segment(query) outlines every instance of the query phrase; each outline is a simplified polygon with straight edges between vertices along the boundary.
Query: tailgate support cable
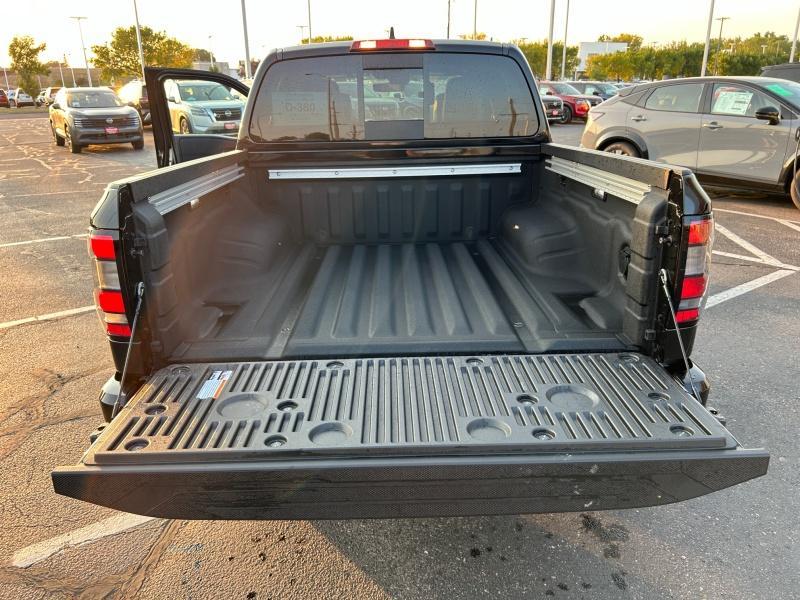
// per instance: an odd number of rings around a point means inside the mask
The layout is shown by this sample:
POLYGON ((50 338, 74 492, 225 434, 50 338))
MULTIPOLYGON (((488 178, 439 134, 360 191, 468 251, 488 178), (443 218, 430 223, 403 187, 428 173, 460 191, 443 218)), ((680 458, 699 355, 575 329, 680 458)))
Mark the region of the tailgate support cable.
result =
POLYGON ((673 305, 673 301, 668 288, 668 276, 666 270, 662 268, 659 273, 662 287, 667 299, 670 313, 673 321, 680 350, 684 363, 694 397, 699 402, 700 398, 695 387, 688 357, 686 353, 673 305))
POLYGON ((139 282, 136 287, 136 305, 131 328, 131 334, 120 379, 120 391, 113 408, 111 418, 113 419, 126 404, 126 399, 124 389, 125 378, 128 368, 129 360, 132 353, 134 338, 144 295, 144 282, 139 282))

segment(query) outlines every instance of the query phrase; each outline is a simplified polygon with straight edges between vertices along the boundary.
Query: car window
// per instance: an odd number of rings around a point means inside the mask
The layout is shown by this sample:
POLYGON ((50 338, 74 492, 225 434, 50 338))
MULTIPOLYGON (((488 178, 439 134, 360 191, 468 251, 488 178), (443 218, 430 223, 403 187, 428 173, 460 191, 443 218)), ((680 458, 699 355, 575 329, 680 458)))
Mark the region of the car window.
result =
POLYGON ((124 104, 112 91, 92 90, 88 91, 72 91, 67 94, 67 105, 72 108, 105 108, 123 106, 124 104))
POLYGON ((183 82, 177 85, 179 95, 182 101, 187 102, 218 101, 229 101, 234 99, 229 88, 227 88, 220 84, 212 82, 183 82))
POLYGON ((703 83, 697 83, 695 84, 685 84, 669 85, 661 87, 655 89, 647 99, 645 103, 645 109, 678 112, 698 112, 701 97, 703 89, 703 83))
POLYGON ((774 106, 778 104, 765 95, 750 88, 738 85, 725 83, 716 83, 713 88, 711 114, 734 116, 754 117, 757 110, 767 106, 774 106))
POLYGON ((557 94, 566 95, 579 95, 582 93, 571 85, 566 83, 554 83, 550 84, 557 94))
POLYGON ((311 141, 470 138, 520 136, 532 135, 538 131, 538 121, 532 94, 522 71, 513 59, 504 56, 433 53, 423 55, 420 67, 406 68, 363 68, 363 56, 355 55, 307 58, 278 62, 269 69, 254 104, 250 133, 254 139, 265 141, 307 140, 311 141))

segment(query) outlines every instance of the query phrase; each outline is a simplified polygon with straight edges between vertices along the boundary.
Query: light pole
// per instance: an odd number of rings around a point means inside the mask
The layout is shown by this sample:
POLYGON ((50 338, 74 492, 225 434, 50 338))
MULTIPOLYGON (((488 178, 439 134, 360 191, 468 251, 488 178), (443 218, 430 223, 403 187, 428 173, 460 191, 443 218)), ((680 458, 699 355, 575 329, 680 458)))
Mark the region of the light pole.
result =
POLYGON ((212 41, 213 35, 208 35, 209 45, 209 52, 211 61, 210 70, 215 72, 216 68, 212 47, 212 41))
POLYGON ((67 55, 65 52, 64 57, 64 63, 68 65, 69 66, 73 82, 73 87, 77 87, 77 85, 75 77, 74 68, 71 64, 71 62, 67 60, 67 55))
POLYGON ((710 0, 710 5, 708 18, 706 39, 705 42, 703 58, 700 76, 705 76, 707 68, 708 59, 710 47, 710 37, 713 20, 714 6, 715 0, 710 0))
POLYGON ((59 59, 58 63, 62 87, 66 87, 64 77, 61 61, 59 59))
POLYGON ((304 39, 305 39, 304 31, 307 27, 307 25, 297 25, 299 26, 295 26, 300 30, 301 38, 300 43, 302 44, 304 39))
POLYGON ((722 49, 722 33, 724 22, 731 17, 720 17, 715 19, 716 20, 720 21, 719 39, 718 46, 718 50, 715 59, 715 75, 719 75, 719 59, 722 49))
POLYGON ((252 77, 251 68, 249 46, 247 24, 246 13, 245 0, 241 0, 242 20, 245 50, 245 76, 248 80, 252 77))
POLYGON ((140 62, 142 73, 142 81, 144 81, 145 73, 145 64, 141 32, 138 14, 137 0, 133 0, 134 11, 135 15, 135 22, 137 42, 140 62))
POLYGON ((549 81, 552 79, 552 65, 553 43, 554 14, 555 8, 555 0, 551 0, 550 5, 550 14, 548 38, 546 72, 546 80, 549 81))
POLYGON ((570 2, 571 1, 567 0, 566 9, 565 21, 564 36, 562 52, 561 79, 561 80, 565 80, 565 73, 567 50, 567 38, 568 28, 569 12, 570 2))
POLYGON ((447 5, 447 28, 446 39, 450 39, 450 35, 451 15, 451 0, 448 0, 447 5))
POLYGON ((87 19, 87 17, 79 16, 73 16, 68 18, 76 20, 78 25, 81 43, 85 64, 87 75, 88 83, 89 87, 93 87, 90 70, 88 63, 84 41, 82 31, 81 20, 87 19))
POLYGON ((789 61, 790 63, 794 62, 796 48, 797 44, 798 36, 798 31, 800 28, 800 7, 798 10, 798 15, 794 32, 793 42, 792 43, 789 61))
POLYGON ((477 8, 478 0, 474 0, 474 4, 473 25, 473 40, 477 40, 477 8))
POLYGON ((6 68, 4 66, 3 68, 3 72, 5 80, 5 89, 8 90, 10 86, 9 85, 6 68))
POLYGON ((308 14, 308 34, 309 44, 311 44, 312 40, 311 19, 311 0, 307 0, 308 14))

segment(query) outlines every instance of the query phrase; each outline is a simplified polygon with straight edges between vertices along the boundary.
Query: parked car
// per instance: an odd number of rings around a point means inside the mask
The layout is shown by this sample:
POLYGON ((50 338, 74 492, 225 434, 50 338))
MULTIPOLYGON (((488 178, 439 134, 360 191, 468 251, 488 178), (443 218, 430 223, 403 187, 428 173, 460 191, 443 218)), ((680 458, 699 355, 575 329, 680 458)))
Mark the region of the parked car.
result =
POLYGON ((562 82, 539 81, 539 93, 558 96, 564 102, 563 115, 560 122, 565 124, 571 122, 574 118, 585 119, 591 107, 602 102, 602 99, 596 96, 583 94, 569 84, 562 82))
POLYGON ((800 62, 795 62, 793 63, 787 63, 762 67, 761 76, 768 77, 791 80, 791 81, 800 82, 800 62))
POLYGON ((56 95, 61 88, 61 86, 51 86, 45 89, 45 104, 49 106, 54 100, 56 95))
POLYGON ((45 89, 41 89, 36 97, 34 101, 35 102, 35 106, 38 107, 42 106, 46 104, 45 95, 45 89))
POLYGON ((119 97, 130 106, 134 107, 139 114, 143 124, 150 124, 150 111, 146 85, 143 81, 137 80, 133 80, 122 87, 118 92, 119 97))
POLYGON ((223 134, 235 136, 238 132, 240 121, 245 104, 238 95, 233 94, 230 88, 213 82, 180 80, 167 83, 167 95, 170 106, 171 123, 173 131, 182 134, 223 134))
POLYGON ((706 183, 724 187, 761 189, 776 192, 791 192, 795 203, 800 209, 800 198, 792 185, 797 144, 795 131, 800 123, 800 84, 786 80, 761 77, 707 77, 676 79, 637 86, 620 91, 618 96, 591 110, 581 141, 582 147, 649 159, 689 167, 706 183))
POLYGON ((20 108, 26 106, 34 106, 34 99, 21 88, 18 88, 7 91, 10 106, 13 107, 20 108))
POLYGON ((74 153, 80 153, 84 146, 95 144, 131 143, 134 149, 141 150, 144 146, 142 125, 137 111, 120 100, 118 96, 107 87, 80 87, 78 88, 63 88, 56 93, 55 102, 49 106, 50 125, 55 145, 66 146, 74 153))
POLYGON ((712 224, 710 200, 688 169, 552 144, 532 72, 518 47, 490 42, 386 39, 283 48, 266 57, 251 89, 224 74, 164 68, 145 69, 158 165, 170 168, 110 183, 91 216, 90 240, 98 310, 117 370, 99 396, 107 423, 75 466, 58 467, 51 476, 57 493, 120 510, 176 519, 331 519, 582 511, 668 504, 725 488, 766 473, 768 453, 745 449, 706 408, 707 380, 690 358, 707 286, 712 224), (191 78, 193 87, 219 85, 247 96, 246 120, 237 137, 176 135, 172 130, 170 95, 181 78, 191 78), (423 113, 366 116, 364 86, 385 94, 401 93, 417 80, 423 113), (356 84, 356 110, 339 83, 356 84))
POLYGON ((564 115, 564 102, 557 96, 546 94, 541 94, 541 99, 549 122, 561 122, 564 115))
POLYGON ((605 82, 593 81, 568 81, 567 83, 579 91, 580 93, 599 97, 603 100, 607 100, 617 94, 618 90, 613 84, 605 82))
POLYGON ((8 96, 4 89, 0 89, 0 107, 10 108, 10 105, 8 96))

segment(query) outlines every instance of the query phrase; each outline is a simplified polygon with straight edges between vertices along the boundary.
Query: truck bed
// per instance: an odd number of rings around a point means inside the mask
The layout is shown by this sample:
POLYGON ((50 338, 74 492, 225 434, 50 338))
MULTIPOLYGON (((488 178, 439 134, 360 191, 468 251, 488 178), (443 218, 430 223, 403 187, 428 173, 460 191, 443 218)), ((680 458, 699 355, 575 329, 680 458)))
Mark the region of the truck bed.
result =
POLYGON ((577 338, 583 347, 624 348, 613 334, 620 326, 618 313, 609 305, 603 314, 604 300, 574 279, 529 274, 498 241, 483 239, 473 243, 369 244, 319 246, 309 242, 300 246, 286 245, 259 275, 212 291, 204 301, 204 308, 213 310, 214 323, 203 337, 184 342, 173 357, 177 360, 211 360, 222 355, 237 357, 264 357, 351 356, 374 354, 457 352, 468 346, 474 352, 534 352, 572 348, 577 338))
POLYGON ((327 518, 517 513, 630 507, 673 502, 720 489, 762 474, 768 461, 765 452, 742 450, 734 438, 650 358, 634 353, 535 355, 522 354, 285 361, 175 365, 156 372, 92 446, 79 466, 61 468, 52 475, 57 492, 127 511, 164 517, 223 518, 327 518))

